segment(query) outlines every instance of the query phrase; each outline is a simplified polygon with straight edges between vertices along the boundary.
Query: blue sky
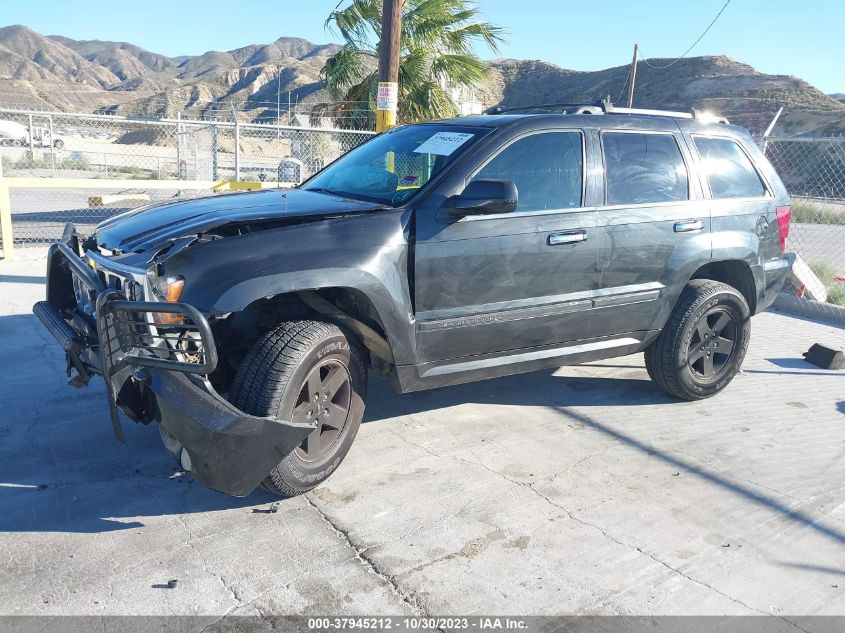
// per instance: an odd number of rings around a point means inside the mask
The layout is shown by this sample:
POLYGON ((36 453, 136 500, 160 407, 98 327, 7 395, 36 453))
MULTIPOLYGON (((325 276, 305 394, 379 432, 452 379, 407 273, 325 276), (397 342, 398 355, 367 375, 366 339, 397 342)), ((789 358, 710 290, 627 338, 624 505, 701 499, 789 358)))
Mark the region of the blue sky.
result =
MULTIPOLYGON (((324 30, 324 20, 339 0, 273 0, 269 2, 237 2, 218 0, 144 0, 140 2, 117 2, 113 0, 0 0, 0 20, 5 24, 22 23, 44 34, 59 34, 78 39, 105 39, 127 41, 166 55, 199 54, 209 50, 227 50, 253 43, 267 43, 283 35, 304 37, 319 44, 339 39, 324 30)), ((541 59, 579 70, 593 70, 629 63, 634 42, 639 43, 646 57, 677 57, 697 38, 722 6, 725 0, 695 0, 568 2, 549 0, 483 0, 479 2, 485 19, 508 29, 508 42, 500 49, 503 57, 541 59)), ((805 79, 827 93, 845 92, 845 37, 841 34, 845 18, 845 0, 733 0, 716 24, 690 55, 726 54, 768 73, 789 74, 805 79)), ((488 51, 480 51, 485 59, 495 56, 488 51)))

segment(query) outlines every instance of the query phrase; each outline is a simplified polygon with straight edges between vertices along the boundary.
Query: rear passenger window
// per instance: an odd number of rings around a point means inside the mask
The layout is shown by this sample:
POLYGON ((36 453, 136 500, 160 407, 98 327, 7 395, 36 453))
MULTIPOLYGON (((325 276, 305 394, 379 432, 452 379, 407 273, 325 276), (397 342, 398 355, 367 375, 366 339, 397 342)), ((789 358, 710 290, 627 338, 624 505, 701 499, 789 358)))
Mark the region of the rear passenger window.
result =
POLYGON ((601 135, 605 161, 607 201, 608 205, 655 203, 688 199, 688 174, 678 144, 673 135, 663 134, 605 132, 601 135))
POLYGON ((506 147, 474 176, 472 180, 485 179, 504 179, 513 181, 518 188, 518 212, 562 209, 580 207, 582 202, 583 160, 581 134, 577 132, 547 132, 527 136, 506 147))
POLYGON ((694 137, 694 142, 702 160, 702 166, 710 186, 712 198, 758 197, 765 194, 765 189, 753 165, 748 157, 735 141, 728 139, 694 137))

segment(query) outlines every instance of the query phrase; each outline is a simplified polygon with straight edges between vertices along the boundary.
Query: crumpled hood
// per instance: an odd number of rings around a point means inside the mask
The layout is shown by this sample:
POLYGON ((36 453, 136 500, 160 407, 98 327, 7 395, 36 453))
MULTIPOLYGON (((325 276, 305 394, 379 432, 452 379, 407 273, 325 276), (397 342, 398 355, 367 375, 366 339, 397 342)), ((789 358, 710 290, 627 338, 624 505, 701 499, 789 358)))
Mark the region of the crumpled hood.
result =
POLYGON ((348 199, 327 194, 298 189, 268 189, 256 192, 212 195, 207 197, 155 204, 137 208, 106 220, 97 226, 94 234, 100 246, 125 252, 138 252, 162 246, 169 240, 209 230, 229 223, 314 216, 336 216, 369 211, 379 207, 373 203, 348 199))

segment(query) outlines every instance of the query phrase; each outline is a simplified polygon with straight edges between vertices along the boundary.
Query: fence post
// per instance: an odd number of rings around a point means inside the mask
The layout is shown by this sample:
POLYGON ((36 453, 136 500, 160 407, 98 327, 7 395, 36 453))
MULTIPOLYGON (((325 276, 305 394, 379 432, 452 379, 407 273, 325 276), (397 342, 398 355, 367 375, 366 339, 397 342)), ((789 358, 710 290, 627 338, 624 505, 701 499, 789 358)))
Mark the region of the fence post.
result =
POLYGON ((12 229, 11 212, 11 205, 10 201, 9 188, 3 175, 2 161, 0 161, 0 238, 2 238, 3 257, 5 261, 12 261, 14 258, 14 242, 12 229))
POLYGON ((53 118, 51 114, 48 118, 49 122, 49 135, 51 166, 51 173, 54 178, 55 176, 55 146, 54 135, 53 118))
POLYGON ((231 104, 231 109, 234 122, 235 150, 235 181, 240 181, 240 127, 238 118, 233 104, 231 104))

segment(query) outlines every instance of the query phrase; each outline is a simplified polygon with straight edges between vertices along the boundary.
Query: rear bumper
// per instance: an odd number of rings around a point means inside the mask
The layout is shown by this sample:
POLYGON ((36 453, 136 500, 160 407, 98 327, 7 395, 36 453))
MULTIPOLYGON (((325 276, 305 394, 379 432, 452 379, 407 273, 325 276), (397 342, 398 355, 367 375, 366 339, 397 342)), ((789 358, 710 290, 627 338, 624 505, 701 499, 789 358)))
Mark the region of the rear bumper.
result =
POLYGON ((795 253, 785 253, 782 258, 768 262, 762 266, 762 280, 758 281, 759 292, 756 313, 760 313, 764 311, 772 304, 783 287, 789 272, 795 260, 795 253))
POLYGON ((255 489, 271 470, 313 430, 312 425, 296 424, 275 418, 253 416, 237 409, 215 391, 206 377, 214 370, 217 361, 215 345, 208 322, 203 315, 188 305, 126 301, 121 292, 105 285, 69 244, 61 243, 51 248, 48 269, 48 300, 37 303, 32 310, 56 339, 68 357, 68 367, 78 369, 75 385, 86 384, 89 374, 102 374, 107 384, 108 404, 117 438, 123 440, 118 407, 134 419, 146 422, 156 420, 189 456, 194 477, 208 487, 227 494, 243 497, 255 489), (143 323, 147 312, 178 312, 195 326, 205 351, 199 365, 173 359, 179 355, 146 345, 155 334, 143 323), (74 284, 86 287, 96 308, 95 315, 81 310, 73 293, 74 284))

